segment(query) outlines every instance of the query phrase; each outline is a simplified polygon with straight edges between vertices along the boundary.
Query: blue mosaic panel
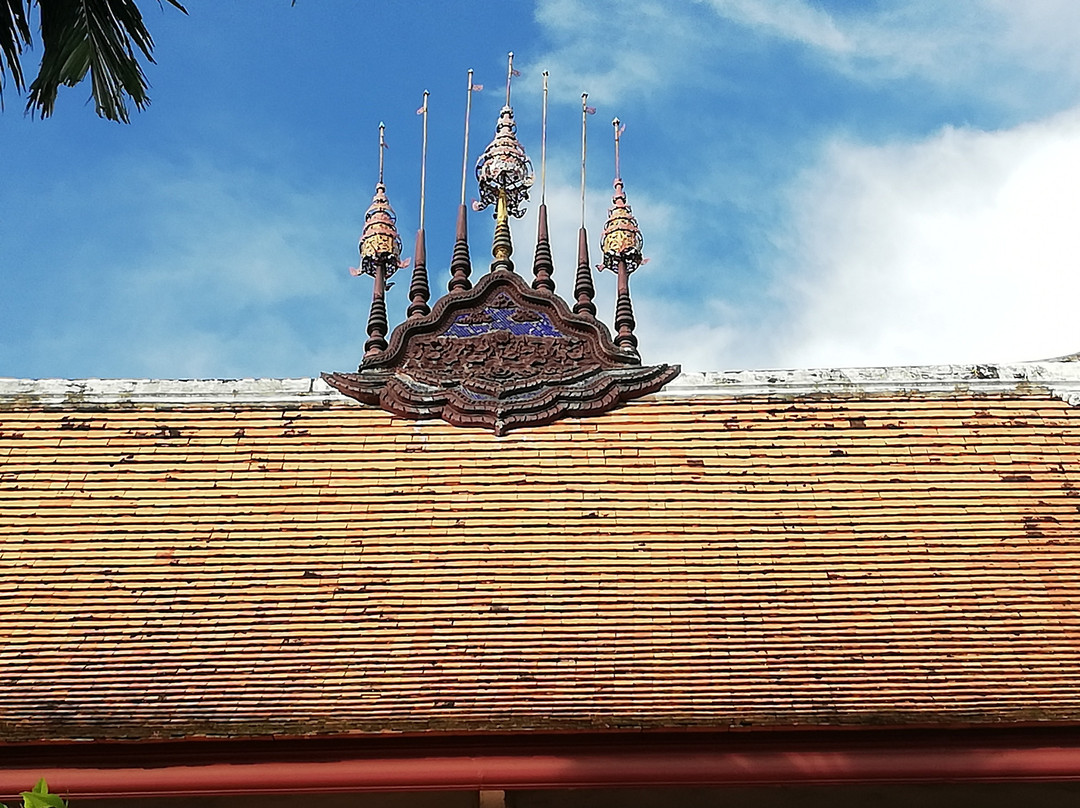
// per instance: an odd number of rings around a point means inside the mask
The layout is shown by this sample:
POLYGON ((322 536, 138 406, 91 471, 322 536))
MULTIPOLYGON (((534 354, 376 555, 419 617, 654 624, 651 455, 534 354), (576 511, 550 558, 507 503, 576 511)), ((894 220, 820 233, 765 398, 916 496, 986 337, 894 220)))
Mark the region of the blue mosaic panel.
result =
POLYGON ((516 307, 492 307, 459 315, 442 335, 450 337, 462 337, 477 336, 494 331, 506 330, 514 335, 544 337, 560 337, 564 336, 545 313, 529 309, 522 310, 516 307), (514 315, 521 310, 538 318, 533 321, 520 322, 514 319, 514 315))

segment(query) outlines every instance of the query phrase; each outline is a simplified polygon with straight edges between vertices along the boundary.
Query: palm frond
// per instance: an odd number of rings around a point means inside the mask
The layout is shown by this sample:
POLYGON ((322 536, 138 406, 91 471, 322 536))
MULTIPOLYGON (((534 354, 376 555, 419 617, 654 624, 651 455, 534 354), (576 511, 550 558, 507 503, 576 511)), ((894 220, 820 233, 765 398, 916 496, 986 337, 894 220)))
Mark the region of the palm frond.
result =
MULTIPOLYGON (((38 112, 43 118, 52 114, 60 86, 74 86, 90 74, 92 96, 97 114, 110 120, 129 122, 127 98, 140 110, 149 105, 148 84, 135 50, 152 63, 153 41, 134 0, 49 0, 40 4, 43 55, 39 75, 30 86, 27 109, 38 112)), ((186 9, 176 0, 168 0, 169 4, 186 13, 186 9)))
POLYGON ((26 87, 21 64, 21 54, 24 47, 31 45, 31 34, 27 19, 28 10, 22 0, 0 0, 0 109, 3 101, 2 93, 7 73, 10 74, 17 90, 22 90, 26 87))

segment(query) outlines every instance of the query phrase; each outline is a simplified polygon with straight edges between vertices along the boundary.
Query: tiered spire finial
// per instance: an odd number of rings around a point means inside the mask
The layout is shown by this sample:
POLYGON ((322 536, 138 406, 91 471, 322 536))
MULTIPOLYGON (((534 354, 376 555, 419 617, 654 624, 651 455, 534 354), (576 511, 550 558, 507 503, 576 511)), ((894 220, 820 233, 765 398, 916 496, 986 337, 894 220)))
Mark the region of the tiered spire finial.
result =
POLYGON ((396 215, 387 198, 384 180, 385 124, 379 123, 379 178, 372 202, 365 214, 365 222, 359 245, 361 261, 354 274, 370 274, 375 281, 367 328, 368 339, 365 344, 365 356, 386 349, 387 343, 385 338, 388 330, 385 302, 386 282, 398 269, 406 264, 400 261, 402 245, 396 226, 396 215))
POLYGON ((531 163, 516 135, 516 125, 510 101, 511 79, 518 72, 513 69, 513 52, 508 55, 506 103, 500 114, 494 138, 478 159, 475 170, 480 199, 472 206, 479 211, 495 204, 496 229, 493 242, 491 270, 513 271, 513 263, 510 259, 512 248, 508 216, 519 218, 525 214, 524 203, 528 200, 529 190, 534 180, 531 163))
POLYGON ((431 312, 428 303, 430 292, 426 264, 425 210, 428 103, 429 93, 426 89, 423 94, 423 103, 417 111, 423 117, 420 193, 419 226, 416 237, 414 256, 414 267, 409 291, 410 304, 407 310, 407 317, 423 316, 431 312))
POLYGON ((500 196, 504 196, 508 214, 517 218, 524 215, 524 203, 528 200, 529 192, 534 180, 531 162, 516 135, 516 125, 512 108, 509 103, 510 93, 510 78, 515 72, 512 67, 513 57, 512 51, 508 58, 507 102, 501 111, 496 127, 495 136, 478 159, 475 171, 480 196, 473 209, 482 210, 492 205, 496 205, 496 218, 498 218, 498 201, 500 196))
POLYGON ((595 295, 588 252, 588 242, 585 224, 587 133, 587 118, 591 108, 587 105, 588 93, 582 93, 581 99, 582 103, 580 189, 581 211, 578 245, 578 255, 574 293, 575 301, 573 308, 574 314, 595 316, 596 308, 593 302, 595 295))
POLYGON ((548 97, 548 71, 543 71, 543 92, 541 138, 541 166, 540 171, 541 201, 538 210, 537 239, 533 267, 534 279, 531 286, 535 289, 543 289, 549 292, 555 292, 555 284, 552 278, 554 268, 549 239, 546 199, 546 148, 548 97))
POLYGON ((461 180, 460 201, 457 218, 455 241, 451 263, 451 278, 448 285, 449 292, 463 292, 473 288, 469 278, 471 274, 471 261, 468 244, 467 227, 466 186, 468 170, 470 117, 472 92, 482 90, 484 86, 473 83, 474 71, 469 69, 467 75, 467 95, 464 128, 464 142, 461 180))
POLYGON ((612 203, 600 242, 603 258, 602 268, 618 273, 617 294, 614 326, 616 330, 615 342, 618 347, 636 355, 638 341, 633 332, 636 324, 634 319, 629 289, 629 275, 643 263, 642 251, 643 237, 627 200, 621 175, 620 158, 620 139, 624 129, 617 117, 612 122, 614 129, 615 168, 614 193, 612 203))

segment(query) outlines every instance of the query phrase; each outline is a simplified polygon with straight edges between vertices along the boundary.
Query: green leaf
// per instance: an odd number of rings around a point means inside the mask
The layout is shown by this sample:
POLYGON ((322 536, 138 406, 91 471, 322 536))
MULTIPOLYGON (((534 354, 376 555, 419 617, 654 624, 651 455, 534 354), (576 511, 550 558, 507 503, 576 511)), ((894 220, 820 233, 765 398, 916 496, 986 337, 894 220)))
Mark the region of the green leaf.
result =
POLYGON ((49 793, 47 784, 45 779, 41 778, 31 791, 21 792, 21 796, 23 799, 23 808, 67 808, 67 802, 57 795, 49 793))

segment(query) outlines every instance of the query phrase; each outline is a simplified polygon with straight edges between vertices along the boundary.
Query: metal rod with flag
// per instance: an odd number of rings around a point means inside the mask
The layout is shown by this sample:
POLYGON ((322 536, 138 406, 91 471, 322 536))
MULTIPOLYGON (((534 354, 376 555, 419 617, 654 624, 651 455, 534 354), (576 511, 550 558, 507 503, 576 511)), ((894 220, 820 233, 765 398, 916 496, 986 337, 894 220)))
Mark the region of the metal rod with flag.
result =
POLYGON ((549 92, 548 83, 549 74, 546 70, 542 72, 543 82, 542 112, 541 123, 541 166, 540 170, 541 200, 538 210, 537 239, 534 257, 533 270, 534 278, 532 285, 534 289, 543 289, 549 292, 554 292, 555 286, 552 276, 554 268, 549 239, 546 199, 546 152, 548 105, 549 92))
POLYGON ((465 111, 463 155, 461 174, 460 201, 456 225, 455 242, 450 266, 451 276, 448 285, 449 292, 466 291, 473 287, 469 278, 471 271, 471 260, 469 252, 467 229, 466 187, 468 171, 469 145, 469 133, 472 93, 482 90, 483 86, 473 83, 474 71, 469 69, 467 75, 466 107, 465 111))
POLYGON ((422 116, 422 135, 419 224, 415 242, 413 271, 409 291, 410 303, 407 310, 407 317, 416 317, 428 314, 430 310, 428 303, 430 296, 429 281, 426 266, 426 244, 425 221, 426 195, 426 163, 428 140, 428 105, 429 93, 426 89, 423 94, 423 103, 416 113, 422 116))
POLYGON ((588 93, 582 93, 581 100, 582 108, 580 184, 580 223, 578 243, 578 256, 575 281, 573 310, 575 314, 595 316, 596 308, 593 302, 595 294, 588 254, 588 242, 585 224, 586 214, 586 171, 587 139, 588 93))

